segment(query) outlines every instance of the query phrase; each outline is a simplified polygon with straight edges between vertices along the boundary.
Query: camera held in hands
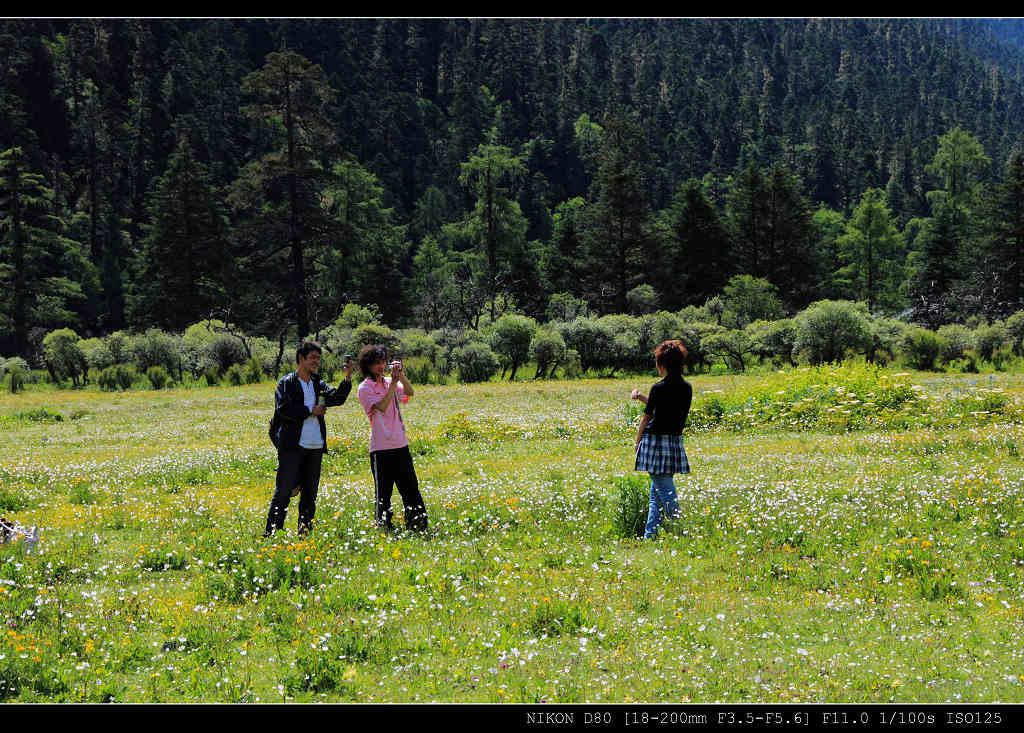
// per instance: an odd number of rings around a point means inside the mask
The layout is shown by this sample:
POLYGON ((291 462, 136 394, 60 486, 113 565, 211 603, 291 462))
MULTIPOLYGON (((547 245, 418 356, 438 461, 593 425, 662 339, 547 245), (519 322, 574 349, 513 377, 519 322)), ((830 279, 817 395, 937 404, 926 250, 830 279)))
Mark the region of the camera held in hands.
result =
POLYGON ((393 375, 396 371, 400 371, 402 366, 401 362, 396 360, 391 362, 389 366, 390 366, 390 371, 393 375))

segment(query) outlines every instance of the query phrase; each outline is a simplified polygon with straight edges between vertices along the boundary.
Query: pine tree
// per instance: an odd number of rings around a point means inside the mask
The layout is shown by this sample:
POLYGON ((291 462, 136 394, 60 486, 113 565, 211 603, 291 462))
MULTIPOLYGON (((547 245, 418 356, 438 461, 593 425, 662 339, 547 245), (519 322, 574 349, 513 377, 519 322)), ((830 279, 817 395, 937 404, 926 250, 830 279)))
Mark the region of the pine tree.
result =
POLYGON ((308 284, 310 250, 317 246, 329 224, 320 203, 320 192, 329 178, 323 159, 329 157, 335 148, 331 121, 326 109, 335 96, 322 69, 297 53, 282 51, 269 54, 263 67, 245 77, 241 88, 255 100, 244 108, 246 114, 280 131, 279 145, 259 161, 249 164, 235 185, 234 201, 247 215, 249 227, 243 243, 246 264, 257 269, 286 268, 287 278, 262 282, 263 288, 270 286, 277 292, 261 294, 265 298, 283 298, 288 304, 300 337, 312 333, 308 284))
POLYGON ((837 273, 836 283, 845 289, 845 294, 852 299, 866 301, 869 312, 874 313, 878 307, 892 309, 898 307, 897 292, 902 273, 900 267, 904 257, 901 235, 892 221, 890 212, 885 202, 885 193, 880 189, 875 188, 866 191, 846 226, 846 232, 839 239, 840 259, 844 264, 837 273))
POLYGON ((656 256, 653 215, 649 202, 646 149, 638 124, 619 114, 607 123, 603 132, 597 172, 589 193, 584 232, 586 244, 588 296, 599 311, 623 313, 627 311, 627 293, 644 279, 646 264, 656 256))
POLYGON ((191 324, 210 316, 214 308, 224 304, 229 275, 230 252, 226 214, 211 183, 208 169, 197 160, 188 138, 181 141, 164 175, 158 179, 147 207, 150 222, 142 246, 132 310, 135 322, 140 326, 155 325, 178 332, 191 324))
POLYGON ((393 224, 394 212, 383 204, 384 190, 375 176, 352 159, 346 159, 333 166, 333 182, 323 191, 323 205, 331 221, 331 234, 326 246, 318 249, 309 275, 318 290, 316 300, 325 313, 339 312, 347 302, 377 305, 386 323, 396 323, 408 312, 407 295, 401 286, 403 278, 402 270, 408 245, 405 240, 406 227, 393 224))
POLYGON ((983 208, 985 255, 980 274, 985 281, 994 285, 994 296, 987 309, 990 317, 997 318, 1005 317, 1024 308, 1024 153, 1017 151, 1009 161, 1004 180, 988 189, 983 208))
POLYGON ((52 191, 44 185, 43 176, 28 169, 27 157, 21 148, 12 148, 0 154, 0 257, 0 337, 17 354, 27 354, 29 329, 33 327, 55 328, 65 326, 79 327, 86 294, 96 288, 97 272, 82 254, 79 244, 62 235, 63 223, 52 214, 52 191))
POLYGON ((475 197, 475 205, 464 225, 484 260, 486 268, 486 289, 491 318, 496 318, 496 299, 499 292, 508 292, 512 274, 511 259, 525 244, 526 223, 518 203, 514 199, 513 187, 525 172, 521 159, 505 146, 481 145, 476 152, 462 167, 460 181, 475 197))
POLYGON ((669 310, 677 310, 687 305, 703 305, 708 299, 721 292, 733 271, 730 248, 731 242, 716 210, 699 181, 690 178, 678 191, 670 209, 665 212, 665 218, 674 256, 670 267, 655 271, 663 281, 655 283, 664 295, 664 307, 669 310))
POLYGON ((540 262, 541 286, 546 294, 569 293, 576 297, 582 297, 583 291, 582 277, 583 271, 581 231, 583 214, 586 204, 582 198, 575 197, 559 204, 556 208, 553 219, 553 231, 550 241, 542 253, 540 262))
POLYGON ((740 271, 767 280, 777 287, 791 308, 803 307, 813 299, 815 285, 818 281, 818 264, 813 252, 813 233, 810 210, 798 178, 780 165, 775 165, 766 174, 756 167, 749 167, 737 178, 728 196, 727 212, 740 271))
POLYGON ((913 258, 916 266, 911 285, 911 304, 914 320, 933 329, 953 321, 957 310, 954 289, 961 275, 958 259, 959 241, 953 206, 945 205, 940 207, 933 217, 927 221, 925 228, 918 237, 923 240, 918 257, 913 258))

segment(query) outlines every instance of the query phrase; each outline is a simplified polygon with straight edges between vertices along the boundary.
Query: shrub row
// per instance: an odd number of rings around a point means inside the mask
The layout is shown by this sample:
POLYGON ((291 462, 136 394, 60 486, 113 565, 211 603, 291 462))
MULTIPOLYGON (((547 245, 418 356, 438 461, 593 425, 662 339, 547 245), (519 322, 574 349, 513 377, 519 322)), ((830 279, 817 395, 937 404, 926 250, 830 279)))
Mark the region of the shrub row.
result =
MULTIPOLYGON (((496 377, 512 379, 529 363, 536 378, 550 378, 558 371, 569 377, 591 373, 610 377, 618 372, 651 371, 653 348, 666 339, 680 339, 688 349, 688 371, 742 371, 755 364, 788 365, 834 363, 856 356, 881 364, 900 364, 923 370, 942 368, 970 372, 986 368, 1002 369, 1022 354, 1024 310, 996 323, 951 324, 932 330, 892 318, 872 316, 862 303, 822 300, 789 318, 764 319, 753 316, 778 311, 767 307, 738 314, 714 299, 703 307, 638 315, 617 314, 597 316, 580 309, 543 323, 519 313, 505 313, 492 320, 482 318, 477 328, 446 328, 428 332, 418 328, 394 330, 381 322, 378 310, 350 304, 334 322, 312 336, 326 347, 321 372, 329 381, 338 377, 346 353, 355 356, 364 344, 383 344, 402 360, 411 379, 416 383, 479 382, 496 377)), ((145 378, 156 390, 184 381, 184 374, 208 383, 248 384, 291 370, 295 352, 217 321, 202 321, 179 335, 152 329, 133 335, 118 331, 107 336, 82 339, 70 329, 54 330, 43 339, 41 360, 52 382, 93 383, 104 389, 126 389, 145 378)), ((0 376, 15 391, 35 376, 24 359, 0 359, 0 376)))

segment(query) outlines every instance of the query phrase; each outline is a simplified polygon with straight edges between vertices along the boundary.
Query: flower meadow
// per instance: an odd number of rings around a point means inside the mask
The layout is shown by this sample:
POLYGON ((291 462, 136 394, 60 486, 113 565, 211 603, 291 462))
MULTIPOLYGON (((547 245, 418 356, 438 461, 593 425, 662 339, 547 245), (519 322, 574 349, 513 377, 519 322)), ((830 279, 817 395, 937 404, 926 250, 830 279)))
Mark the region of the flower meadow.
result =
POLYGON ((283 534, 261 538, 277 460, 266 434, 273 384, 128 392, 42 391, 0 396, 0 514, 41 530, 35 553, 16 542, 0 546, 0 699, 7 701, 297 702, 964 702, 1024 702, 1024 375, 905 373, 852 363, 755 375, 693 376, 694 404, 685 440, 693 473, 675 477, 683 513, 654 543, 636 539, 636 516, 646 512, 646 478, 630 470, 638 406, 627 399, 632 387, 647 388, 657 377, 423 386, 403 409, 431 525, 428 535, 384 534, 373 526, 366 420, 354 400, 328 411, 329 455, 325 458, 314 533, 296 536, 294 500, 283 534))

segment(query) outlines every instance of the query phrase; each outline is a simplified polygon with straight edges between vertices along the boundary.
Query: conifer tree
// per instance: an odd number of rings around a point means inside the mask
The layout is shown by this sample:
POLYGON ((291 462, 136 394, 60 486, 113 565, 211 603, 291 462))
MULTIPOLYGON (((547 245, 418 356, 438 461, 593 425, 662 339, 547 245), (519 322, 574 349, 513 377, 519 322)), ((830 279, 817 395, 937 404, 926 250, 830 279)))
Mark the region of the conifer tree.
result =
POLYGON ((843 265, 837 273, 836 283, 845 289, 844 295, 867 303, 868 310, 871 314, 879 307, 892 309, 899 305, 895 298, 902 275, 901 267, 904 256, 902 249, 902 237, 892 221, 890 212, 885 202, 885 194, 881 189, 873 188, 865 192, 846 227, 844 235, 839 238, 840 256, 843 265))
POLYGON ((701 305, 721 291, 733 270, 729 237, 714 206, 707 196, 701 183, 695 179, 690 179, 678 191, 671 207, 665 214, 673 256, 671 267, 657 270, 655 274, 661 273, 666 280, 658 289, 665 293, 664 307, 676 311, 686 305, 701 305))
POLYGON ((282 299, 287 302, 299 334, 308 336, 312 331, 309 292, 310 257, 312 249, 323 242, 323 232, 329 228, 328 218, 321 206, 320 193, 329 178, 329 167, 323 163, 335 151, 335 140, 328 108, 335 96, 323 70, 292 50, 269 53, 263 67, 245 77, 241 89, 254 100, 244 108, 246 114, 279 132, 274 148, 259 160, 248 164, 235 184, 232 199, 248 225, 242 237, 242 255, 261 283, 263 299, 282 299), (282 271, 287 275, 268 278, 258 276, 282 271))
POLYGON ((197 160, 189 140, 185 138, 179 144, 164 175, 159 178, 147 207, 151 223, 143 240, 132 306, 134 319, 140 326, 153 325, 177 331, 210 315, 214 308, 224 304, 230 284, 230 252, 226 214, 210 179, 207 168, 197 160))
POLYGON ((80 325, 82 309, 88 294, 96 291, 98 284, 96 270, 83 255, 79 244, 63 235, 63 222, 52 214, 52 191, 45 186, 41 175, 29 169, 27 157, 21 147, 0 152, 0 291, 0 334, 15 354, 27 354, 29 329, 34 326, 49 328, 80 325))
POLYGON ((979 273, 985 281, 994 285, 993 298, 987 309, 990 317, 997 318, 1005 317, 1024 308, 1024 152, 1016 151, 1009 161, 1004 179, 989 188, 984 200, 984 259, 979 273))
POLYGON ((486 291, 492 320, 496 315, 496 297, 502 290, 506 290, 512 275, 511 260, 525 245, 526 222, 518 203, 514 200, 513 187, 523 174, 524 168, 521 159, 505 146, 483 144, 479 146, 476 152, 463 166, 459 181, 475 196, 475 207, 465 222, 465 228, 483 257, 486 268, 486 291))
POLYGON ((644 279, 644 267, 656 253, 652 251, 655 241, 652 210, 649 203, 646 148, 639 126, 620 112, 608 122, 602 135, 597 171, 590 192, 585 217, 585 232, 589 295, 598 311, 623 313, 628 310, 627 293, 644 279))

